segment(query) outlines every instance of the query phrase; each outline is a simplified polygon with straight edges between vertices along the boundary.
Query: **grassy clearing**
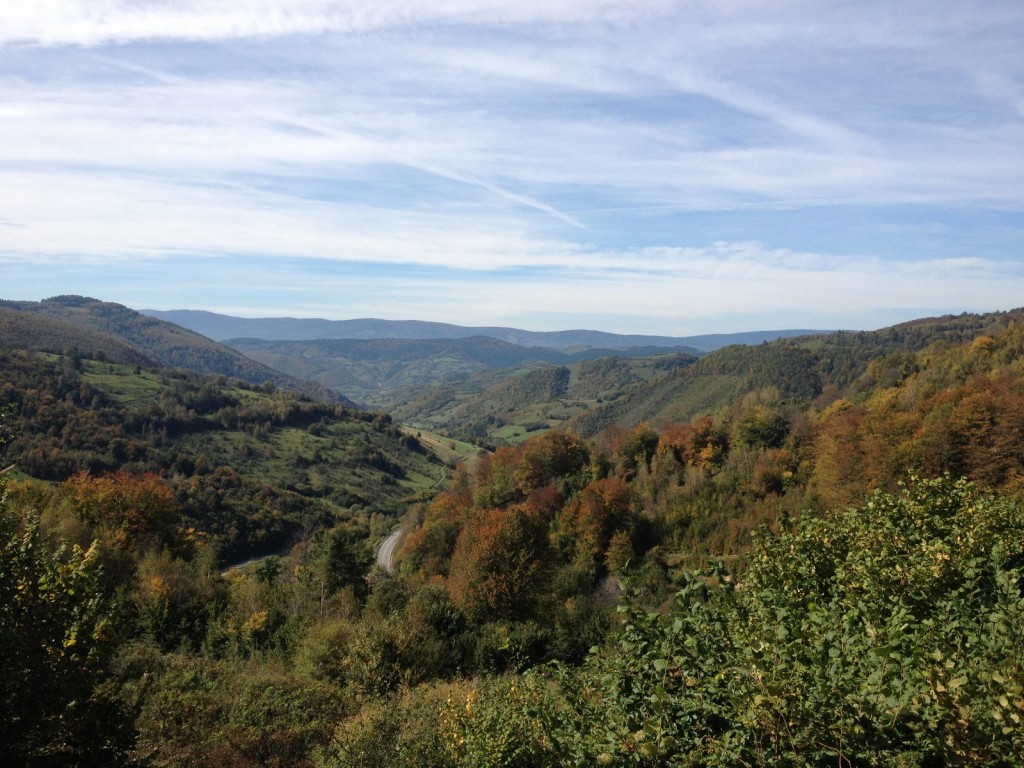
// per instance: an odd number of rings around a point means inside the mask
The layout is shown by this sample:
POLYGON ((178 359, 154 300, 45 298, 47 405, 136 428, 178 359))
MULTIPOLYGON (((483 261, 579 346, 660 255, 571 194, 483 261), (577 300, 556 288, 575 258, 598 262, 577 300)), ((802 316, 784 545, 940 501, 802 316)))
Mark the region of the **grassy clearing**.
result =
POLYGON ((442 484, 446 477, 446 472, 441 472, 438 477, 431 477, 415 472, 408 472, 405 478, 398 481, 400 486, 415 492, 421 492, 435 490, 442 484))
POLYGON ((467 442, 453 439, 425 430, 410 426, 402 426, 402 431, 406 434, 416 437, 422 445, 429 450, 442 461, 449 466, 453 466, 476 455, 480 449, 472 444, 467 442))
POLYGON ((131 366, 88 360, 83 360, 81 375, 85 382, 95 387, 120 405, 132 405, 157 400, 167 387, 158 375, 131 366))
POLYGON ((504 426, 496 430, 492 433, 494 437, 505 441, 510 444, 517 444, 542 434, 549 430, 546 428, 536 428, 538 424, 543 423, 541 420, 526 423, 510 424, 504 426))

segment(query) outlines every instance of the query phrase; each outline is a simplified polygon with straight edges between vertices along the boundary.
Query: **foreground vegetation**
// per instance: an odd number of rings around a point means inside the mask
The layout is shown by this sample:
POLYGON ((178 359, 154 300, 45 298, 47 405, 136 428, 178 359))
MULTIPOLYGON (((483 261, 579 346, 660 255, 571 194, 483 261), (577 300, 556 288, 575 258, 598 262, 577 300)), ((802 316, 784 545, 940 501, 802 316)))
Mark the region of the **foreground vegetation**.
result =
POLYGON ((687 574, 665 612, 650 612, 636 593, 622 608, 614 642, 591 652, 581 667, 543 666, 520 678, 508 677, 461 684, 433 684, 406 692, 386 715, 374 708, 341 724, 327 753, 326 765, 541 766, 642 765, 659 766, 1018 765, 1024 750, 1024 663, 1024 515, 1019 504, 981 495, 969 484, 942 480, 915 482, 898 494, 874 493, 863 506, 824 520, 805 519, 792 532, 759 538, 740 583, 720 571, 687 574))
MULTIPOLYGON (((658 612, 642 586, 632 590, 619 610, 610 641, 576 657, 571 647, 556 645, 557 628, 512 618, 530 615, 532 601, 546 598, 532 573, 515 570, 515 551, 455 553, 450 590, 381 578, 367 586, 368 551, 342 528, 326 533, 282 561, 264 561, 249 572, 222 578, 194 542, 140 551, 127 532, 74 517, 55 522, 51 503, 46 534, 37 517, 7 500, 0 516, 0 637, 6 650, 0 676, 4 745, 18 764, 421 766, 748 765, 1017 765, 1024 743, 1024 512, 1019 504, 947 479, 915 482, 897 494, 874 493, 862 506, 826 519, 803 518, 792 531, 759 538, 740 579, 720 569, 676 574, 680 586, 658 612), (76 525, 101 538, 87 548, 53 542, 53 530, 76 525), (480 591, 457 575, 475 555, 472 573, 487 581, 480 591), (526 593, 507 583, 518 578, 535 586, 526 593), (490 602, 489 589, 505 589, 502 601, 490 602)), ((494 545, 510 544, 523 526, 501 519, 494 545)))

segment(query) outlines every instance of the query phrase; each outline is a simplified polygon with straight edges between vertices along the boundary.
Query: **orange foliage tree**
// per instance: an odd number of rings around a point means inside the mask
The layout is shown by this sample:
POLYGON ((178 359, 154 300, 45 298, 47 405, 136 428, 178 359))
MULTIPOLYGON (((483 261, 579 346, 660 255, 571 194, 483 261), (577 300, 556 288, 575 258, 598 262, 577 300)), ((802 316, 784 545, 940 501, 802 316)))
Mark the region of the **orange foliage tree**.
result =
POLYGON ((66 483, 74 507, 81 518, 104 536, 105 541, 119 547, 133 546, 141 550, 178 545, 181 520, 181 509, 172 491, 156 473, 133 474, 121 469, 116 473, 95 478, 86 473, 75 474, 66 483))
POLYGON ((628 529, 631 503, 631 493, 629 485, 620 477, 615 476, 592 482, 575 498, 569 502, 557 516, 552 537, 556 550, 565 558, 585 567, 595 575, 605 560, 605 555, 614 532, 628 529))
POLYGON ((543 593, 550 567, 550 555, 547 538, 547 527, 543 519, 524 506, 514 505, 504 509, 496 509, 479 513, 466 523, 459 535, 451 561, 448 589, 453 601, 473 620, 521 619, 530 616, 543 593))

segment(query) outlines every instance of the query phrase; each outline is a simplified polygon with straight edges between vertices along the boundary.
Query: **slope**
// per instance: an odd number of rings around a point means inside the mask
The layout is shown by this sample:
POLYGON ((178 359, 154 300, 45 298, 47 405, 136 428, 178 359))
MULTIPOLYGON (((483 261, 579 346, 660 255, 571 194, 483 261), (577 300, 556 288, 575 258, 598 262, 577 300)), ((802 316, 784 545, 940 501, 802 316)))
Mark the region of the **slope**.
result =
POLYGON ((10 302, 0 301, 0 338, 4 347, 28 350, 60 353, 106 359, 125 364, 151 365, 155 362, 133 346, 108 334, 76 326, 62 320, 40 316, 9 307, 10 302))
POLYGON ((8 414, 8 425, 14 435, 10 456, 21 474, 57 483, 84 471, 96 476, 125 469, 135 475, 152 471, 167 479, 192 525, 210 541, 223 560, 276 551, 320 526, 356 516, 386 531, 411 499, 430 494, 447 469, 413 437, 405 434, 387 417, 227 378, 30 351, 0 349, 0 408, 8 414))
MULTIPOLYGON (((159 365, 181 368, 205 374, 217 374, 239 378, 256 383, 270 382, 275 385, 303 392, 317 398, 345 403, 345 398, 335 391, 288 375, 252 360, 240 353, 189 330, 161 320, 144 316, 122 305, 79 296, 58 296, 38 302, 18 301, 3 301, 3 308, 54 321, 61 321, 77 328, 100 333, 119 341, 119 348, 126 344, 159 365)), ((64 351, 62 347, 52 351, 64 351)))
POLYGON ((872 332, 847 332, 783 339, 751 347, 733 346, 721 349, 702 358, 693 365, 629 387, 618 398, 571 420, 568 426, 583 435, 593 436, 610 425, 626 426, 646 421, 656 425, 691 420, 700 414, 713 414, 747 392, 772 387, 785 399, 802 403, 852 385, 878 360, 890 358, 897 367, 901 356, 913 354, 933 344, 957 345, 968 342, 980 335, 996 332, 1024 318, 1024 309, 986 314, 967 314, 921 319, 872 332))
POLYGON ((513 369, 490 370, 467 376, 452 377, 429 387, 412 387, 394 393, 391 413, 403 421, 430 429, 443 431, 456 437, 485 443, 517 442, 540 430, 561 427, 630 392, 633 385, 662 378, 671 372, 691 365, 698 359, 691 355, 675 353, 651 357, 630 357, 608 356, 564 366, 540 363, 513 369))

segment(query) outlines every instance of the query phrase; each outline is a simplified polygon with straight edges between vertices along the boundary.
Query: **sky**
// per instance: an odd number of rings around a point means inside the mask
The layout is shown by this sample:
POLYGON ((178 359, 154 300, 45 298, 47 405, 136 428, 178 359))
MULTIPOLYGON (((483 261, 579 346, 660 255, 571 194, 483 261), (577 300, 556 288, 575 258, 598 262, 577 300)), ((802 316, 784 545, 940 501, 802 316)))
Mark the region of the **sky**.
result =
POLYGON ((31 300, 62 294, 87 295, 141 309, 202 309, 244 316, 412 319, 545 330, 580 328, 667 336, 791 328, 868 330, 936 314, 1006 310, 1024 305, 1024 9, 1020 0, 854 0, 86 0, 0 0, 0 298, 31 300))

